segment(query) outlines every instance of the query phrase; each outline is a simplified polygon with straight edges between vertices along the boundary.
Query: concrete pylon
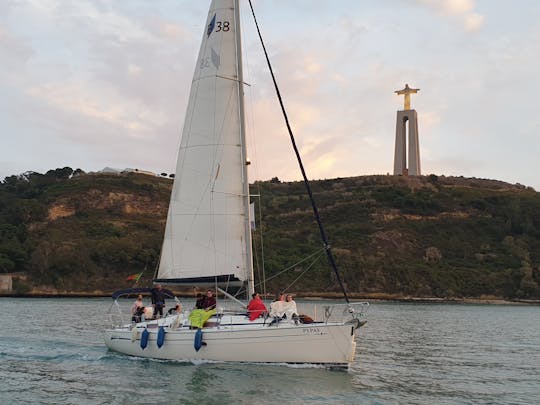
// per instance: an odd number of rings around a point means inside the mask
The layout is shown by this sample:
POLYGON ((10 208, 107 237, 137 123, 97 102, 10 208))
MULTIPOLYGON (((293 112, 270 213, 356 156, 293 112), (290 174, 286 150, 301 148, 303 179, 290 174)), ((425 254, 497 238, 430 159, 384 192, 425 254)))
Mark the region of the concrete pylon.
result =
POLYGON ((395 153, 394 158, 394 175, 406 175, 417 176, 421 175, 420 155, 419 148, 418 125, 417 113, 415 109, 410 109, 410 94, 418 93, 419 89, 410 89, 407 83, 404 89, 395 92, 397 95, 405 95, 404 110, 397 111, 396 128, 395 153), (407 133, 408 135, 408 152, 407 149, 407 133))

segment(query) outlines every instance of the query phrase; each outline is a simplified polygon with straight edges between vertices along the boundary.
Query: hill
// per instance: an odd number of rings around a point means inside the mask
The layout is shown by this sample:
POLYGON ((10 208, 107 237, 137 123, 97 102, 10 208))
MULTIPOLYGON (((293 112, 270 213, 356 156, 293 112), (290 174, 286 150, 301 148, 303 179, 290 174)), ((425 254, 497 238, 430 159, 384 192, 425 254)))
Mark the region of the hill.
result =
MULTIPOLYGON (((331 245, 348 290, 359 295, 380 295, 447 298, 478 297, 540 299, 540 193, 526 187, 493 180, 430 176, 417 177, 370 176, 314 181, 312 186, 331 245)), ((0 185, 0 273, 19 273, 25 276, 14 279, 14 290, 20 293, 101 293, 128 286, 126 276, 145 270, 141 284, 150 284, 158 260, 172 181, 166 178, 133 173, 125 174, 87 174, 64 167, 41 174, 32 172, 6 178, 0 185)), ((268 292, 290 287, 290 292, 328 294, 339 290, 335 278, 328 268, 303 182, 281 182, 276 178, 251 185, 252 193, 260 195, 262 217, 254 236, 256 278, 263 279, 262 262, 268 292), (261 255, 261 228, 263 232, 264 260, 261 255)))

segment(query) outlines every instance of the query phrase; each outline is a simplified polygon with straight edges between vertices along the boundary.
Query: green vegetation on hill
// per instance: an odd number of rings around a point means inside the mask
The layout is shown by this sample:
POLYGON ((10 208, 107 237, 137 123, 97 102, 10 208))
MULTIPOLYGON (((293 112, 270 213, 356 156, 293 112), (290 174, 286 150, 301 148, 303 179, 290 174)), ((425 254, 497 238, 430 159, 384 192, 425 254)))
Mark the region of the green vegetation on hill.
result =
MULTIPOLYGON (((349 291, 367 294, 384 293, 404 296, 454 298, 487 296, 505 298, 540 299, 540 194, 533 189, 492 180, 431 176, 416 177, 370 176, 314 181, 312 187, 338 266, 349 291)), ((142 283, 150 283, 158 260, 172 181, 166 178, 131 173, 122 175, 86 174, 79 169, 61 168, 42 174, 32 172, 6 178, 0 185, 0 273, 25 272, 28 278, 15 284, 20 291, 90 292, 111 290, 128 285, 124 278, 145 269, 142 283)), ((262 277, 261 228, 263 232, 266 286, 269 291, 280 290, 292 284, 290 290, 300 292, 333 292, 339 290, 335 277, 329 269, 303 183, 297 182, 283 183, 275 179, 251 185, 253 194, 260 194, 262 221, 254 235, 256 277, 262 277), (315 261, 303 259, 313 254, 319 258, 315 261), (292 270, 271 278, 290 266, 292 270)))

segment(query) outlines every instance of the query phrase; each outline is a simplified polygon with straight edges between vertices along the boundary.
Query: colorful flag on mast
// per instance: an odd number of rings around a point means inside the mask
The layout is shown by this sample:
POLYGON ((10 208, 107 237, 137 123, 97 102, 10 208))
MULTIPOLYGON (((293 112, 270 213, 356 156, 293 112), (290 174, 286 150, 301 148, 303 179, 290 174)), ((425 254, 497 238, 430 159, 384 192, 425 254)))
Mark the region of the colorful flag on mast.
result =
POLYGON ((134 274, 127 277, 126 280, 134 280, 136 284, 137 283, 141 277, 143 273, 144 272, 139 272, 141 273, 134 274))

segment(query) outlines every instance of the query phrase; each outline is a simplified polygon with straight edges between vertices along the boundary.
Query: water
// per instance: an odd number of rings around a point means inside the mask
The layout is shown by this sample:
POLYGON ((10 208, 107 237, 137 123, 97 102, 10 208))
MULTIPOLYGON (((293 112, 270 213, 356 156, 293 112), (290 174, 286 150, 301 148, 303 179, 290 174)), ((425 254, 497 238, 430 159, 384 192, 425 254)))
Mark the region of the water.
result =
MULTIPOLYGON (((111 299, 13 299, 1 298, 0 303, 3 309, 0 336, 0 404, 7 404, 229 404, 267 404, 271 403, 306 404, 527 404, 540 403, 540 306, 373 303, 370 308, 367 325, 360 329, 356 361, 349 372, 330 371, 326 369, 263 365, 177 363, 133 358, 110 352, 104 346, 100 332, 107 323, 105 315, 111 299)), ((299 302, 299 309, 311 304, 299 302)))

